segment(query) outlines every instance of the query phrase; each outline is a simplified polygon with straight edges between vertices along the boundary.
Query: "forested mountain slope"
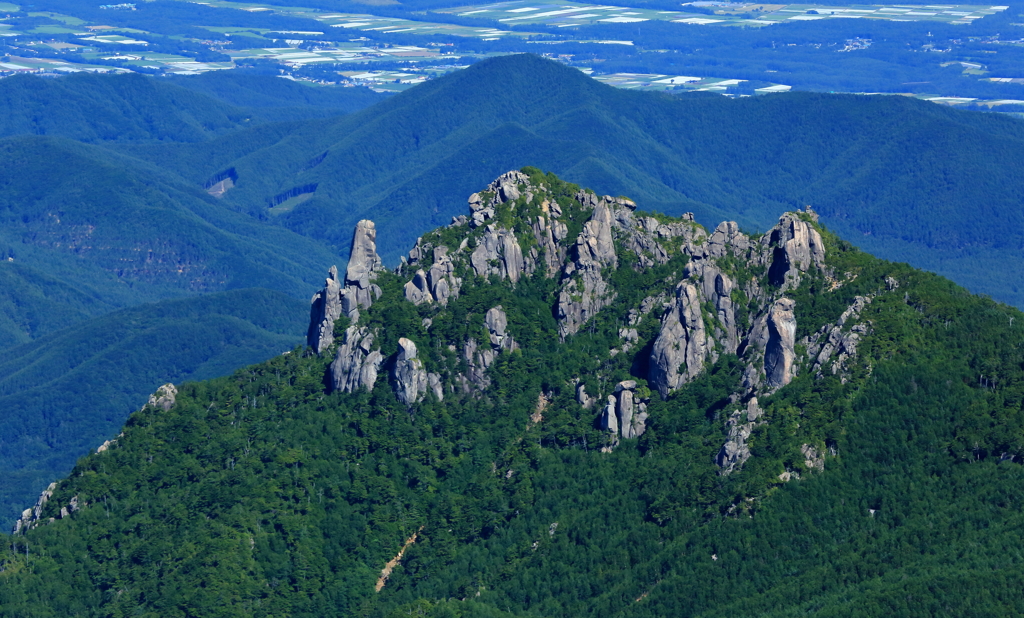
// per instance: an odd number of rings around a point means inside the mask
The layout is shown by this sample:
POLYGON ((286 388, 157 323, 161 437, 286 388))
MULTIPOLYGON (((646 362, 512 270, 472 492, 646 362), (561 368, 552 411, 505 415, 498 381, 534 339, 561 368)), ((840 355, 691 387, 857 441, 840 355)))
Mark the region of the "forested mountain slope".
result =
MULTIPOLYGON (((0 519, 11 520, 53 479, 66 474, 76 459, 103 441, 154 388, 169 380, 215 377, 290 349, 299 339, 301 318, 295 310, 321 280, 322 264, 336 258, 321 243, 229 209, 204 190, 215 184, 205 177, 194 182, 109 147, 212 139, 267 130, 277 142, 290 128, 265 123, 265 116, 235 107, 172 83, 138 76, 74 75, 56 79, 21 77, 0 80, 0 169, 0 347, 8 360, 0 365, 4 416, 0 453, 0 519), (256 287, 263 290, 224 295, 216 292, 256 287), (272 313, 274 328, 260 320, 272 313), (165 304, 158 300, 191 297, 165 304)), ((346 101, 357 103, 358 88, 328 94, 271 77, 242 79, 252 89, 245 102, 313 116, 341 113, 346 101)))
POLYGON ((210 72, 187 76, 178 76, 168 80, 173 85, 199 92, 230 105, 246 109, 258 118, 281 121, 333 116, 357 111, 387 98, 389 94, 377 93, 365 87, 319 87, 307 85, 272 75, 250 73, 240 70, 210 72))
POLYGON ((387 97, 364 88, 316 88, 272 76, 230 72, 171 78, 153 78, 134 73, 115 75, 75 73, 58 78, 43 78, 27 75, 0 80, 0 137, 19 135, 43 135, 60 136, 91 143, 116 142, 198 142, 239 129, 267 122, 341 115, 362 109, 387 97))
POLYGON ((0 615, 436 616, 673 615, 1013 615, 1024 610, 1021 556, 1024 428, 1024 323, 1018 310, 971 295, 944 279, 862 253, 820 226, 813 211, 787 212, 763 235, 747 235, 730 222, 708 231, 691 220, 645 214, 629 199, 599 196, 528 167, 503 176, 470 198, 470 208, 456 223, 423 236, 398 274, 386 271, 375 248, 383 233, 367 220, 357 225, 347 269, 333 270, 314 300, 305 354, 283 355, 225 378, 158 391, 105 450, 87 457, 25 513, 0 560, 0 615))
POLYGON ((4 351, 0 369, 0 408, 6 412, 0 419, 0 475, 4 480, 0 494, 0 519, 13 522, 43 486, 68 472, 80 456, 94 449, 122 426, 124 420, 157 385, 170 381, 199 380, 230 374, 240 366, 258 362, 292 349, 301 339, 304 302, 272 290, 246 289, 141 305, 93 318, 4 351))
POLYGON ((107 75, 81 73, 55 79, 46 79, 34 76, 17 76, 0 81, 0 137, 24 134, 61 136, 87 142, 152 140, 197 141, 244 126, 249 122, 248 114, 242 110, 195 92, 137 74, 107 75))
POLYGON ((350 227, 369 212, 387 234, 380 249, 389 263, 426 228, 447 223, 462 207, 449 196, 465 194, 507 169, 535 163, 600 191, 639 198, 652 209, 677 215, 690 210, 705 224, 733 218, 749 229, 768 229, 778 212, 812 204, 830 226, 867 250, 947 274, 973 290, 1024 306, 1024 281, 1004 264, 1016 264, 1024 236, 1019 205, 1024 196, 1024 123, 1002 116, 963 112, 906 98, 796 93, 732 100, 712 95, 677 96, 619 90, 598 83, 575 70, 528 54, 492 59, 417 87, 357 113, 296 128, 273 147, 258 139, 234 160, 219 156, 220 143, 173 146, 174 157, 152 147, 139 155, 181 171, 197 182, 231 168, 239 176, 224 203, 259 216, 271 216, 286 227, 346 250, 350 227))

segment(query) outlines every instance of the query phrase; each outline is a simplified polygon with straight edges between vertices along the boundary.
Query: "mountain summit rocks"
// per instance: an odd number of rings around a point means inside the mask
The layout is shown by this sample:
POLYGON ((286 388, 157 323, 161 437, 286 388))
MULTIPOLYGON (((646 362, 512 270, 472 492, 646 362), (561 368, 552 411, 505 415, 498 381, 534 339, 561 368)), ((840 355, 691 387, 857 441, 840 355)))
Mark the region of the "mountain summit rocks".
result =
POLYGON ((334 322, 344 314, 355 322, 358 318, 359 309, 368 309, 374 300, 380 297, 381 289, 373 283, 379 271, 384 269, 381 259, 376 251, 376 230, 373 221, 363 220, 356 225, 344 282, 340 281, 337 267, 333 266, 329 269, 324 288, 315 294, 311 301, 311 320, 307 335, 307 345, 320 354, 334 342, 334 322))
MULTIPOLYGON (((732 395, 723 448, 715 460, 725 474, 741 466, 751 453, 746 443, 754 428, 770 418, 757 401, 791 382, 804 365, 818 376, 826 366, 835 374, 844 370, 867 326, 853 323, 869 299, 860 299, 833 325, 825 325, 813 336, 797 342, 797 303, 790 295, 807 276, 836 280, 826 266, 826 247, 812 211, 785 213, 765 235, 747 236, 735 222, 722 222, 710 234, 688 214, 677 220, 645 213, 629 198, 598 195, 529 169, 508 172, 468 199, 469 214, 454 217, 450 225, 419 238, 397 270, 401 301, 417 306, 425 331, 470 287, 494 284, 515 288, 529 276, 551 280, 550 310, 562 343, 590 328, 600 314, 616 303, 629 284, 615 274, 626 268, 640 275, 651 269, 679 265, 656 291, 629 308, 616 330, 621 344, 607 353, 632 355, 631 379, 616 378, 614 390, 586 395, 582 384, 573 383, 572 390, 588 410, 598 400, 596 424, 610 434, 608 446, 644 435, 650 418, 650 390, 665 400, 701 376, 724 355, 736 355, 743 367, 741 384, 732 395)), ((308 343, 320 355, 332 347, 335 322, 345 315, 350 321, 330 366, 328 382, 337 391, 373 390, 380 372, 385 370, 398 401, 410 407, 431 394, 439 402, 447 396, 484 397, 492 382, 489 371, 501 354, 518 352, 521 338, 506 309, 499 305, 481 312, 482 329, 425 355, 416 342, 414 328, 387 337, 360 317, 381 298, 382 290, 375 282, 383 271, 372 221, 359 221, 353 236, 351 257, 343 281, 332 266, 323 289, 313 297, 308 343), (398 340, 397 348, 384 349, 381 342, 398 340)))

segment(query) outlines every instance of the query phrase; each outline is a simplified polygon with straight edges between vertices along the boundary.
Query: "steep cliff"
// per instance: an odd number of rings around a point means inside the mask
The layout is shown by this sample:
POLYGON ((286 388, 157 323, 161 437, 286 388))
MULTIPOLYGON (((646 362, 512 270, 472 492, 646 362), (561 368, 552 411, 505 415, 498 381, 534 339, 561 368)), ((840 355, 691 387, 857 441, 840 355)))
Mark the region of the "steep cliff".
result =
MULTIPOLYGON (((768 421, 756 401, 791 382, 801 369, 820 374, 824 366, 837 375, 856 353, 857 340, 867 327, 853 322, 867 300, 856 300, 835 324, 797 342, 797 301, 787 296, 806 279, 835 281, 814 211, 784 213, 774 227, 758 237, 743 233, 735 222, 723 222, 709 233, 688 214, 677 220, 640 212, 632 199, 598 195, 528 170, 508 172, 468 199, 469 214, 455 217, 449 226, 420 238, 396 272, 404 300, 418 308, 425 329, 450 317, 446 307, 466 290, 493 284, 515 287, 526 277, 548 282, 550 309, 561 342, 578 335, 614 305, 628 303, 616 332, 620 344, 608 350, 609 357, 632 357, 629 380, 620 380, 613 390, 588 394, 580 383, 578 397, 585 408, 605 399, 595 422, 608 433, 607 448, 642 435, 647 427, 649 398, 636 396, 637 379, 665 400, 703 375, 726 355, 738 358, 744 376, 730 396, 731 410, 716 463, 725 475, 740 467, 750 455, 747 441, 756 425, 768 421), (628 279, 654 276, 642 299, 634 299, 628 279)), ((331 345, 334 321, 343 315, 352 321, 330 371, 333 388, 349 393, 362 386, 370 391, 382 366, 389 367, 391 385, 401 403, 412 405, 432 390, 439 401, 447 394, 480 395, 493 384, 488 372, 501 353, 520 349, 502 306, 494 306, 484 311, 482 328, 447 346, 453 354, 430 354, 439 371, 428 374, 413 340, 402 337, 394 350, 373 349, 374 334, 359 324, 359 309, 369 310, 382 291, 372 283, 382 268, 374 250, 373 222, 362 221, 357 228, 343 288, 333 267, 324 289, 313 298, 309 346, 321 354, 331 345)))

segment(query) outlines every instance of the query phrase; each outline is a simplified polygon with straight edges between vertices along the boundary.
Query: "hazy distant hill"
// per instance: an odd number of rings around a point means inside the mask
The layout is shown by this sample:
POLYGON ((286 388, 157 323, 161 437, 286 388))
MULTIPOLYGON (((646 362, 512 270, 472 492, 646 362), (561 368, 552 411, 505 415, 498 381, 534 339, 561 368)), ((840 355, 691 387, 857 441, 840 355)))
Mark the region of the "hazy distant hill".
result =
POLYGON ((200 141, 214 135, 244 126, 250 121, 245 111, 199 93, 137 74, 105 75, 78 73, 55 79, 48 79, 32 76, 17 76, 0 81, 0 137, 23 134, 61 136, 88 142, 156 140, 183 141, 200 141))
POLYGON ((999 268, 1017 262, 1024 242, 1024 215, 1018 206, 1024 196, 1024 123, 1007 117, 964 112, 901 97, 870 97, 797 93, 732 100, 712 95, 675 96, 619 90, 600 84, 573 69, 526 54, 489 60, 412 89, 355 114, 296 127, 272 147, 260 139, 233 160, 217 156, 227 139, 202 144, 173 146, 175 157, 166 157, 159 147, 149 148, 144 155, 198 179, 232 168, 239 178, 223 202, 261 217, 275 217, 282 225, 345 250, 351 224, 371 212, 385 234, 382 250, 389 261, 428 226, 445 223, 464 206, 456 198, 501 172, 530 162, 606 193, 629 195, 670 214, 691 210, 704 222, 731 218, 752 229, 765 229, 780 209, 811 204, 839 231, 875 253, 943 272, 973 289, 1024 306, 1024 268, 999 268))
POLYGON ((387 98, 388 94, 378 93, 364 87, 326 87, 303 84, 273 75, 248 73, 238 70, 218 72, 209 72, 191 76, 177 76, 166 80, 173 85, 199 92, 233 106, 248 109, 260 118, 270 120, 293 120, 304 118, 325 117, 357 111, 387 98))

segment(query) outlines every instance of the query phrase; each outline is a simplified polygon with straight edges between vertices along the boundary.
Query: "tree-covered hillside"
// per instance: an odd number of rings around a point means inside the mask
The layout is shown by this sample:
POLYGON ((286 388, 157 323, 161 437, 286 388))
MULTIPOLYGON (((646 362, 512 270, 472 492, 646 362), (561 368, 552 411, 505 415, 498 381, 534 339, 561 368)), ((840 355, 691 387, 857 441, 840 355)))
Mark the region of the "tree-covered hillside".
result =
POLYGON ((0 367, 0 408, 6 412, 0 420, 0 474, 4 479, 0 493, 0 520, 12 522, 45 485, 68 472, 80 456, 94 449, 119 428, 131 412, 160 384, 184 380, 201 380, 230 374, 240 366, 258 362, 292 349, 301 338, 304 302, 266 289, 246 289, 141 305, 96 317, 5 350, 0 367))
POLYGON ((763 234, 746 235, 729 223, 707 231, 691 221, 642 212, 630 199, 597 196, 534 168, 506 174, 470 198, 470 212, 450 226, 424 235, 398 274, 383 269, 375 248, 382 232, 366 221, 358 225, 348 268, 332 274, 314 301, 307 347, 231 375, 157 393, 105 450, 81 459, 70 476, 54 484, 22 519, 0 558, 0 615, 307 616, 440 616, 1013 615, 1024 609, 1020 550, 1024 491, 1024 360, 1020 311, 970 294, 943 278, 869 256, 819 225, 812 210, 787 213, 763 234))
POLYGON ((224 203, 345 249, 354 222, 370 214, 387 234, 380 249, 390 262, 425 229, 446 223, 462 210, 460 196, 507 169, 534 163, 604 192, 641 198, 651 209, 676 215, 692 210, 705 225, 732 218, 752 229, 768 229, 778 212, 812 204, 830 226, 870 252, 944 273, 971 289, 1022 306, 1024 282, 1000 264, 1015 263, 1024 240, 1018 205, 1024 196, 1024 123, 1004 116, 963 112, 907 98, 797 93, 734 99, 711 95, 678 96, 620 90, 599 83, 571 68, 527 54, 492 59, 417 87, 350 116, 298 126, 272 147, 259 139, 232 159, 220 156, 221 142, 147 149, 138 155, 200 180, 232 168, 238 176, 224 203))

